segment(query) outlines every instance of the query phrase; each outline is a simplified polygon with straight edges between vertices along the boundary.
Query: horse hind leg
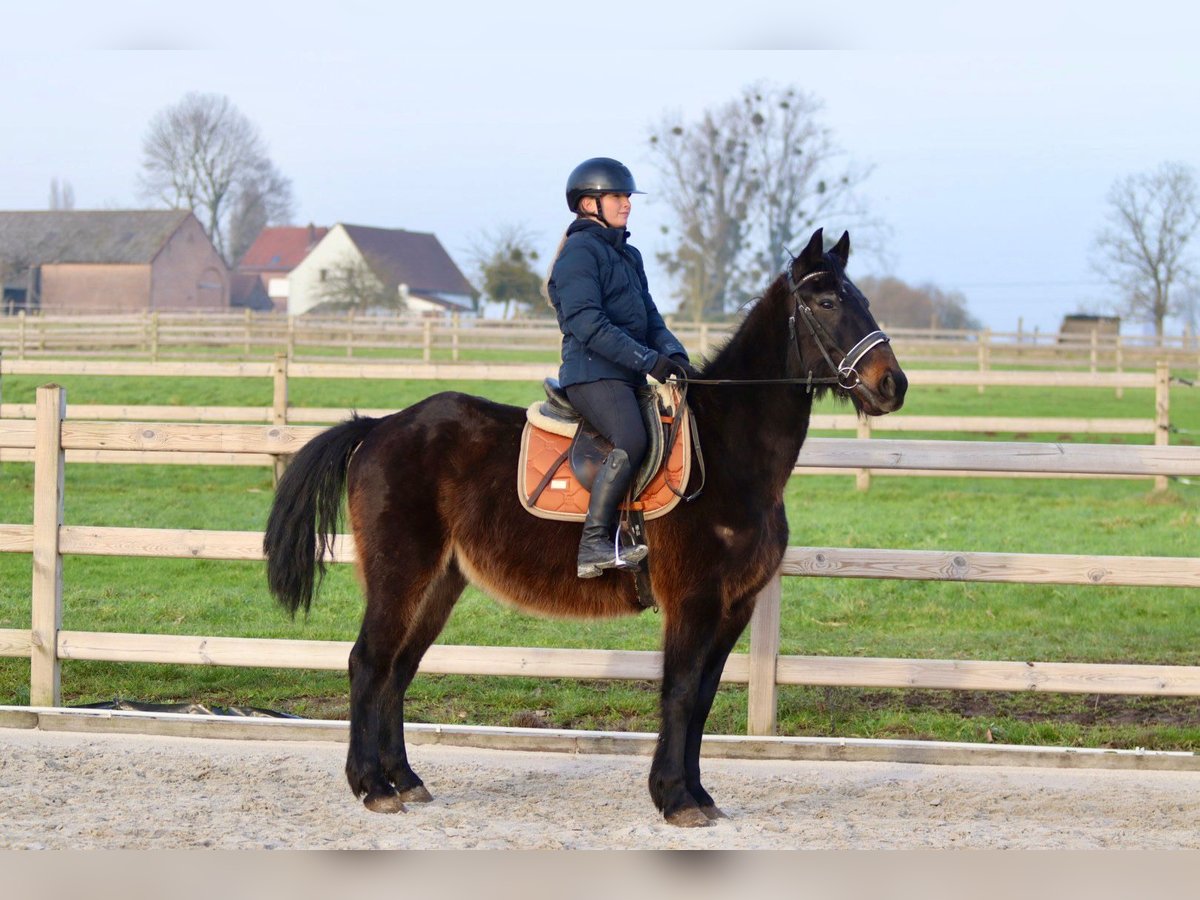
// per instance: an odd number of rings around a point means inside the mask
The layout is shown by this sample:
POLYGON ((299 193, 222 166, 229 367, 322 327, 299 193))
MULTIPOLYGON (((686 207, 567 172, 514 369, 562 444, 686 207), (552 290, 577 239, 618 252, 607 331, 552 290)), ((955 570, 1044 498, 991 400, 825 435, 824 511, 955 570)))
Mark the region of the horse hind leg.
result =
POLYGON ((416 618, 411 624, 409 633, 393 662, 390 680, 382 697, 381 734, 381 763, 384 773, 391 782, 401 802, 428 802, 434 799, 409 764, 404 733, 404 703, 407 690, 416 674, 421 658, 442 630, 456 602, 466 585, 466 580, 452 562, 448 569, 430 585, 416 618))
POLYGON ((345 767, 350 788, 369 810, 380 812, 404 812, 404 801, 424 801, 430 796, 407 762, 403 731, 403 698, 423 654, 440 631, 466 582, 455 566, 421 567, 410 559, 401 564, 394 554, 377 554, 371 566, 364 566, 367 606, 360 632, 350 655, 351 705, 350 744, 345 767))

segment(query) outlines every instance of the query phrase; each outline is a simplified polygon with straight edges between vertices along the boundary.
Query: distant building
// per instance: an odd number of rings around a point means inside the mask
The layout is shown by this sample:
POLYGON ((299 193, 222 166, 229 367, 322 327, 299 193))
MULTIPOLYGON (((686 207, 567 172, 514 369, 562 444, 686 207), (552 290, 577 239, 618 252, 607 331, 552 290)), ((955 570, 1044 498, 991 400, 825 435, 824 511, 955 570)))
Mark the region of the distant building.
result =
POLYGON ((135 211, 54 211, 0 212, 0 280, 3 284, 3 312, 9 314, 22 310, 53 312, 128 312, 148 310, 172 310, 227 309, 230 304, 229 271, 193 213, 185 210, 139 210, 135 211))
POLYGON ((248 309, 259 312, 270 312, 276 309, 259 276, 234 272, 231 277, 230 296, 230 307, 241 309, 248 309))
POLYGON ((254 275, 260 282, 276 311, 284 312, 288 310, 289 285, 288 276, 329 231, 328 227, 319 227, 310 223, 307 227, 282 226, 264 228, 236 266, 238 274, 254 275))
POLYGON ((1099 336, 1117 336, 1120 332, 1121 320, 1120 316, 1107 316, 1088 314, 1073 314, 1064 316, 1059 332, 1061 342, 1067 335, 1083 335, 1090 336, 1094 331, 1099 336))
POLYGON ((472 311, 472 302, 478 294, 433 234, 339 224, 332 227, 289 276, 288 312, 300 315, 329 300, 327 285, 341 271, 354 267, 365 267, 383 287, 386 293, 396 297, 396 307, 421 314, 438 315, 472 311))

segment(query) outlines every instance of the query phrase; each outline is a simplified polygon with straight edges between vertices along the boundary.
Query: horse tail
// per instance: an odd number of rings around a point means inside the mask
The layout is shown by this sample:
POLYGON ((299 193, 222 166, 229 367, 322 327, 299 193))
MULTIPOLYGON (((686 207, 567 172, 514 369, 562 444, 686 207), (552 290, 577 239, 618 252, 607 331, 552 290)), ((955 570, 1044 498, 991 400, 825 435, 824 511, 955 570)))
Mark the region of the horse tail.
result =
POLYGON ((278 483, 264 534, 263 547, 267 563, 267 580, 270 593, 294 616, 301 605, 307 613, 326 573, 326 557, 338 533, 341 519, 341 501, 351 457, 370 431, 383 420, 355 415, 350 419, 325 431, 309 442, 294 456, 278 483))

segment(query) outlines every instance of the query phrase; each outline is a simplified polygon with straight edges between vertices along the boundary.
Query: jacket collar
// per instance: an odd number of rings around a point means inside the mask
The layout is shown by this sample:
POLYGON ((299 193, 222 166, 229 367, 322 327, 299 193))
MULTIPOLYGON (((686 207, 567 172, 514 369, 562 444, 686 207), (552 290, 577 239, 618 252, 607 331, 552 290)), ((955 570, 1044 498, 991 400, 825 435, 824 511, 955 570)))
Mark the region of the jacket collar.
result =
POLYGON ((601 238, 618 250, 623 249, 630 233, 623 228, 605 227, 598 222, 587 218, 577 218, 567 229, 568 236, 582 231, 586 231, 601 238))

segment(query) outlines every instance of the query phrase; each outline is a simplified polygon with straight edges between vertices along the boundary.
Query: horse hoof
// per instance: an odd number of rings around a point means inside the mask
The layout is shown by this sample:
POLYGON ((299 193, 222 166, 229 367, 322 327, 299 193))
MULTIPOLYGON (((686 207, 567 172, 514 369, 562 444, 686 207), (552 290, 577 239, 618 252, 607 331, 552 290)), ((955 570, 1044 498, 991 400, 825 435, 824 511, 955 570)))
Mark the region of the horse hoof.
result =
POLYGON ((398 799, 404 803, 427 803, 432 801, 433 797, 423 784, 407 789, 398 793, 398 799))
POLYGON ((709 817, 697 807, 688 807, 666 817, 666 823, 677 827, 686 828, 707 827, 711 824, 709 817))
POLYGON ((401 796, 395 793, 389 794, 373 794, 366 796, 363 800, 363 804, 369 811, 377 813, 390 814, 407 811, 401 796))
POLYGON ((714 805, 700 807, 700 810, 706 817, 709 821, 729 818, 721 809, 714 805))

